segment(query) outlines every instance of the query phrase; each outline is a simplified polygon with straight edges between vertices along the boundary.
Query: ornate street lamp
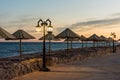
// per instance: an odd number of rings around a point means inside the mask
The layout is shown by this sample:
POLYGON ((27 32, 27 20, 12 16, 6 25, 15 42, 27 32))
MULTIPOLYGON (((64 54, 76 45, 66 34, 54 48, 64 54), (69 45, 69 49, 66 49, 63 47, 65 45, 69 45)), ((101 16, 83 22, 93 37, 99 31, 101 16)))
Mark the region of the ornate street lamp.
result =
POLYGON ((115 53, 116 51, 115 45, 115 41, 114 38, 116 38, 116 34, 113 32, 111 32, 110 36, 113 40, 112 39, 113 43, 113 51, 111 52, 115 53))
POLYGON ((36 28, 37 29, 35 30, 40 32, 41 30, 42 25, 43 27, 43 61, 42 59, 43 63, 42 68, 41 67, 40 71, 49 71, 51 70, 47 68, 46 65, 46 49, 45 38, 45 34, 46 30, 45 32, 45 27, 47 27, 47 32, 52 32, 53 28, 51 25, 51 21, 48 19, 45 21, 44 21, 41 19, 40 19, 37 24, 36 28), (49 23, 48 24, 48 22, 49 22, 49 23))

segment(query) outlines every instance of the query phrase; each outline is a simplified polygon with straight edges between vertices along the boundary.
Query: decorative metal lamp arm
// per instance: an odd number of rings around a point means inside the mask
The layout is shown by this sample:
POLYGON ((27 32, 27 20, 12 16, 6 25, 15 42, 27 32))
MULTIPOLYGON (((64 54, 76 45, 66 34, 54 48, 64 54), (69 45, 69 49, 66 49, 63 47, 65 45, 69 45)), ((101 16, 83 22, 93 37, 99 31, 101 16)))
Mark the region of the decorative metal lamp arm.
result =
POLYGON ((49 22, 49 26, 51 26, 51 22, 50 19, 47 19, 46 22, 49 22))
POLYGON ((39 26, 40 21, 42 26, 43 23, 43 20, 41 19, 39 19, 38 23, 37 21, 37 26, 39 26))

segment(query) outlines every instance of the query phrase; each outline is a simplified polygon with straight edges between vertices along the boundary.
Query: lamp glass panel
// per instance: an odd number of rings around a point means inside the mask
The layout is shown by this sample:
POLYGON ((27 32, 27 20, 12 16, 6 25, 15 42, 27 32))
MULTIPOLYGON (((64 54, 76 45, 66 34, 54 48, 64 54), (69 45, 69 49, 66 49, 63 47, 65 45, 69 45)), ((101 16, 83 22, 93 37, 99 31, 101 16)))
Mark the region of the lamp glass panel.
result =
POLYGON ((48 26, 47 30, 48 32, 52 32, 53 31, 53 27, 52 26, 48 26))
POLYGON ((36 27, 36 31, 38 32, 41 32, 41 27, 36 27))

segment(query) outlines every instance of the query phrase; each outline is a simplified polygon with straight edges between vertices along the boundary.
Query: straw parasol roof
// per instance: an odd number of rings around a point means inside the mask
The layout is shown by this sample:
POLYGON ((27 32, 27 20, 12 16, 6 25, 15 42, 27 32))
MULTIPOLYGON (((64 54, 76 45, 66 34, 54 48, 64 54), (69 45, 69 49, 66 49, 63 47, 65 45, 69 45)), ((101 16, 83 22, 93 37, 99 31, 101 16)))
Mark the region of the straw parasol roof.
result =
MULTIPOLYGON (((59 38, 66 39, 67 43, 67 51, 68 49, 68 43, 69 45, 68 39, 70 38, 74 39, 72 38, 79 38, 80 36, 68 28, 65 29, 65 30, 60 33, 55 37, 59 38)), ((72 39, 71 41, 71 49, 72 47, 72 39)))
MULTIPOLYGON (((57 39, 53 33, 49 33, 45 35, 45 40, 59 40, 58 37, 57 39)), ((42 37, 38 40, 43 40, 44 37, 42 37)))
POLYGON ((95 34, 92 35, 86 40, 91 41, 99 41, 100 39, 100 37, 95 34))
MULTIPOLYGON (((68 41, 79 41, 79 38, 68 38, 68 41)), ((63 41, 67 41, 67 39, 66 39, 63 41)))
POLYGON ((35 37, 34 37, 23 30, 18 30, 12 34, 14 35, 16 39, 35 39, 35 37))
POLYGON ((110 37, 108 37, 107 40, 108 41, 110 42, 114 40, 110 37))
POLYGON ((82 41, 86 41, 87 39, 85 36, 81 35, 79 39, 82 41))
POLYGON ((93 41, 93 47, 95 47, 95 43, 96 41, 100 41, 100 37, 95 34, 91 35, 87 40, 89 41, 93 41))
POLYGON ((101 41, 107 41, 108 40, 105 36, 101 35, 100 38, 101 41))
POLYGON ((68 28, 66 28, 66 29, 55 37, 64 39, 68 37, 69 38, 79 38, 80 36, 68 28))
POLYGON ((12 39, 16 38, 8 32, 2 28, 0 26, 0 38, 12 39))

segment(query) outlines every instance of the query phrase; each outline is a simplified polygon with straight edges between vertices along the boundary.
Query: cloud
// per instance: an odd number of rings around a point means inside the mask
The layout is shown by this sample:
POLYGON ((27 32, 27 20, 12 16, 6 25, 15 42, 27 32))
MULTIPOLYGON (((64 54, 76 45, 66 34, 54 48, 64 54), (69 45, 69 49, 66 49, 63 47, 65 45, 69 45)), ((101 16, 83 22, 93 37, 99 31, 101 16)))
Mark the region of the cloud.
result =
POLYGON ((15 27, 21 26, 25 26, 31 24, 36 18, 31 15, 26 15, 18 16, 14 16, 10 14, 5 13, 7 14, 2 14, 1 12, 0 16, 1 20, 0 18, 0 24, 7 27, 11 26, 12 27, 17 26, 15 27))
POLYGON ((3 23, 1 21, 1 26, 5 28, 5 29, 9 29, 10 32, 14 32, 14 31, 19 29, 23 29, 29 32, 32 32, 32 28, 33 30, 37 23, 36 19, 37 21, 38 19, 37 18, 31 15, 21 15, 23 16, 18 16, 14 18, 9 21, 7 21, 3 23))
POLYGON ((10 23, 15 24, 22 24, 20 23, 25 24, 32 22, 37 19, 38 18, 36 18, 31 15, 22 15, 24 16, 20 16, 15 20, 10 22, 10 23))
POLYGON ((11 17, 11 14, 5 13, 0 13, 0 18, 6 18, 11 17))
MULTIPOLYGON (((116 17, 111 16, 113 17, 112 18, 100 19, 96 20, 92 20, 81 22, 77 22, 79 23, 72 24, 68 26, 65 26, 61 28, 56 29, 60 31, 63 30, 63 28, 69 28, 75 31, 86 31, 94 29, 98 28, 96 29, 102 28, 107 29, 108 28, 112 28, 112 25, 114 25, 120 24, 120 15, 116 17)), ((116 15, 118 15, 117 13, 116 15)), ((116 26, 114 26, 114 27, 115 27, 116 26)))
POLYGON ((120 13, 113 13, 111 16, 117 17, 120 16, 120 13))

